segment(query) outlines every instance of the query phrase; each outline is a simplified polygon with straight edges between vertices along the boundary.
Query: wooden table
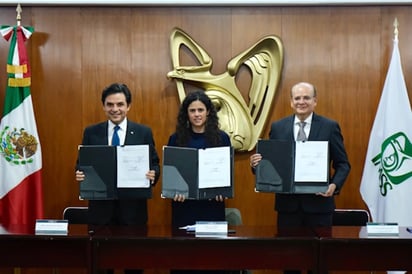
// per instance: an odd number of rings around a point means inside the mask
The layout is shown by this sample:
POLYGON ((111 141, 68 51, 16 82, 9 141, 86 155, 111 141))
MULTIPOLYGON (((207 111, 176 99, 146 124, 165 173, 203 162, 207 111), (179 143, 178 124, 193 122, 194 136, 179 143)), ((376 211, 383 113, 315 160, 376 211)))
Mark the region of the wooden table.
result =
POLYGON ((174 230, 167 226, 129 227, 94 227, 83 225, 70 225, 68 236, 35 235, 34 231, 0 230, 0 267, 24 267, 83 268, 92 274, 98 269, 222 269, 230 270, 239 269, 289 269, 314 270, 320 273, 333 270, 412 270, 412 235, 404 227, 400 227, 400 235, 395 237, 367 237, 365 227, 336 227, 311 230, 307 229, 290 229, 283 232, 272 226, 245 226, 233 227, 235 232, 223 237, 199 237, 181 230, 174 230))
POLYGON ((319 241, 319 266, 320 272, 328 270, 412 270, 412 234, 406 231, 406 227, 399 227, 400 231, 399 236, 389 237, 391 236, 368 237, 366 231, 366 227, 334 227, 330 229, 318 229, 319 241))
POLYGON ((281 233, 274 227, 250 227, 242 226, 235 228, 235 233, 224 237, 197 237, 184 231, 174 231, 167 227, 150 227, 146 229, 132 228, 122 228, 108 227, 96 230, 93 236, 94 244, 94 269, 114 268, 163 269, 294 269, 316 269, 318 260, 318 240, 313 231, 304 229, 292 230, 287 233, 281 233))
POLYGON ((15 228, 9 228, 8 230, 0 229, 0 267, 43 267, 58 268, 62 267, 67 268, 85 268, 89 270, 89 274, 93 272, 91 251, 92 243, 86 226, 70 226, 69 235, 65 236, 39 235, 35 235, 34 228, 30 230, 21 227, 15 228))

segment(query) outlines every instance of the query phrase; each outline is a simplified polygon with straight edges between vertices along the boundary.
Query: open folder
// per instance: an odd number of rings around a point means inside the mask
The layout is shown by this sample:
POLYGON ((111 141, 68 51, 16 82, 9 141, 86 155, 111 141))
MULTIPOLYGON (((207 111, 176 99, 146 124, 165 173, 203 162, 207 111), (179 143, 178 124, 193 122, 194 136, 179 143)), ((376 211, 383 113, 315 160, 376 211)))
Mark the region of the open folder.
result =
POLYGON ((96 145, 79 145, 78 168, 84 172, 85 176, 85 180, 80 183, 80 198, 87 200, 110 200, 124 198, 150 198, 152 194, 151 186, 150 182, 145 175, 150 168, 150 160, 149 145, 114 146, 96 145))
POLYGON ((324 192, 327 190, 329 182, 329 150, 327 141, 321 141, 291 142, 283 140, 259 140, 257 146, 257 153, 262 154, 262 159, 256 168, 256 182, 255 187, 257 192, 266 192, 298 194, 324 192))
POLYGON ((162 197, 167 198, 174 198, 176 194, 180 194, 184 195, 186 199, 213 199, 218 195, 229 198, 233 198, 233 176, 234 152, 232 147, 219 147, 200 149, 181 147, 163 146, 163 160, 162 197))

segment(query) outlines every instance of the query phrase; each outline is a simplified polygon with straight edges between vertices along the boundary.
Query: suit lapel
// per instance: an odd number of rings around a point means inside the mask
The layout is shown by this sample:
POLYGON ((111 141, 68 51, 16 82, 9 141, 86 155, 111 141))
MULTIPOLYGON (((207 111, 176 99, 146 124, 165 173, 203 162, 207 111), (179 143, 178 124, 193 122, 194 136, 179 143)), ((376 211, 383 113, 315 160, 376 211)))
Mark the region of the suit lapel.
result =
POLYGON ((295 117, 296 116, 293 115, 289 116, 286 127, 285 132, 287 132, 288 136, 286 137, 293 141, 295 141, 294 132, 294 123, 295 117))
POLYGON ((99 145, 108 145, 108 122, 104 122, 100 124, 97 129, 98 131, 96 135, 94 135, 98 138, 97 143, 99 145))
POLYGON ((321 129, 321 122, 318 116, 313 113, 312 122, 310 132, 308 137, 308 141, 311 141, 318 140, 318 135, 321 129))
POLYGON ((136 143, 134 139, 134 137, 136 133, 136 129, 135 129, 133 124, 128 120, 127 122, 127 126, 125 138, 125 145, 129 145, 134 144, 136 143))

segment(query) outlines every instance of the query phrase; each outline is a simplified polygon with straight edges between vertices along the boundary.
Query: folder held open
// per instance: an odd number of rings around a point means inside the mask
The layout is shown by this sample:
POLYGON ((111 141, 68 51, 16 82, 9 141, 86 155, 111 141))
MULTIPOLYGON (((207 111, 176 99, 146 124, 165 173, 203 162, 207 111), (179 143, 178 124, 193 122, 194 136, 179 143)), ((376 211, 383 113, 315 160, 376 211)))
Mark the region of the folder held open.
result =
POLYGON ((183 147, 163 146, 163 160, 162 197, 167 198, 174 198, 176 194, 180 194, 184 195, 186 199, 213 199, 218 195, 229 198, 233 198, 233 178, 234 152, 232 147, 219 147, 199 149, 183 147))
POLYGON ((255 189, 259 192, 269 192, 289 194, 299 194, 324 192, 327 190, 329 182, 329 150, 327 141, 315 141, 297 142, 295 143, 283 140, 271 140, 259 140, 257 146, 257 152, 262 155, 262 159, 256 168, 256 176, 255 189))
POLYGON ((79 169, 83 171, 85 175, 85 180, 80 183, 80 198, 87 200, 103 200, 126 199, 151 198, 152 193, 150 181, 145 178, 145 174, 150 168, 150 154, 148 145, 113 146, 99 145, 81 145, 79 148, 79 169))

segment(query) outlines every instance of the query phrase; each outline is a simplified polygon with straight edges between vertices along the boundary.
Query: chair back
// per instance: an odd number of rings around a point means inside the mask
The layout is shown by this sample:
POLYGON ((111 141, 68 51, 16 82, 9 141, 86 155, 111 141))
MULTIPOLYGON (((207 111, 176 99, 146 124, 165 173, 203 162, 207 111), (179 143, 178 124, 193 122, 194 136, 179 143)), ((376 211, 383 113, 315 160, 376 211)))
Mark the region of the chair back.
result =
POLYGON ((241 225, 242 223, 242 219, 240 210, 236 208, 225 208, 225 212, 226 220, 228 223, 228 225, 241 225))
POLYGON ((363 209, 335 209, 334 213, 333 214, 333 225, 336 226, 366 226, 367 222, 371 221, 370 220, 370 216, 368 211, 363 209))
POLYGON ((88 207, 66 207, 63 212, 63 219, 68 220, 69 224, 88 224, 88 207))

